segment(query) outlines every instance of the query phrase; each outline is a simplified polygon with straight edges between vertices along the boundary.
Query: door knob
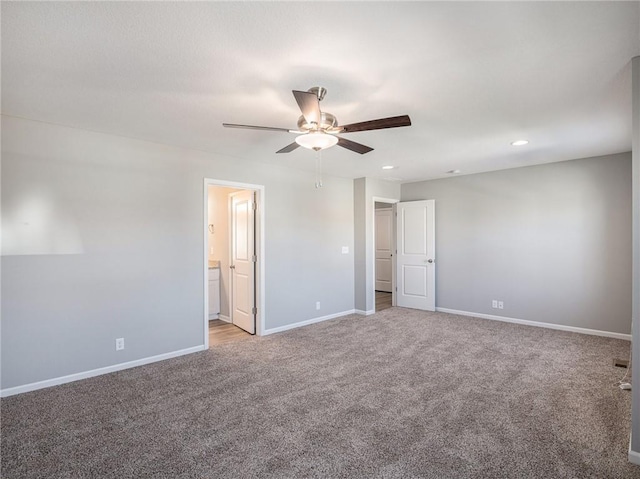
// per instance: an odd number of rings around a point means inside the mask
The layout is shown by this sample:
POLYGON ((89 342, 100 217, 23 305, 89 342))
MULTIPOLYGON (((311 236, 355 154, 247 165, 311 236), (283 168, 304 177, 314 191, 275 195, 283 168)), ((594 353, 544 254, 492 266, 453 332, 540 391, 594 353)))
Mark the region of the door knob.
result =
POLYGON ((235 265, 230 265, 230 269, 235 269, 235 265))
POLYGON ((430 263, 434 263, 434 260, 433 259, 430 259, 426 260, 426 262, 432 264, 430 263))

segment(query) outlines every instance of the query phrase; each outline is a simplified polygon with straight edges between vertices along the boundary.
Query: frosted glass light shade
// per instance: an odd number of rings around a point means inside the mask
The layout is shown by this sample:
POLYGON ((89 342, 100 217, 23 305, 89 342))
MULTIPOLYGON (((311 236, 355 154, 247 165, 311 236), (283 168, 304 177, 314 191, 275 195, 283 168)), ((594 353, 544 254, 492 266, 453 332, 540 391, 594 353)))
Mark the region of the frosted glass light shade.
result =
POLYGON ((312 149, 317 151, 323 149, 333 146, 338 143, 338 139, 336 136, 324 133, 308 133, 303 135, 296 137, 295 142, 301 146, 305 148, 312 149))

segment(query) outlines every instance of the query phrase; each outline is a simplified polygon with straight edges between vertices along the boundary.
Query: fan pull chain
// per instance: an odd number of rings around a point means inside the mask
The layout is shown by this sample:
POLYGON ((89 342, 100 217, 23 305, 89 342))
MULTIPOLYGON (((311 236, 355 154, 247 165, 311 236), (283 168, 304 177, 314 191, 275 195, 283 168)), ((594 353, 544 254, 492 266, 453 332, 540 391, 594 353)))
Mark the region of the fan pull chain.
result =
POLYGON ((315 187, 316 189, 321 188, 322 188, 323 185, 322 180, 322 159, 321 150, 317 150, 316 153, 316 176, 315 187))

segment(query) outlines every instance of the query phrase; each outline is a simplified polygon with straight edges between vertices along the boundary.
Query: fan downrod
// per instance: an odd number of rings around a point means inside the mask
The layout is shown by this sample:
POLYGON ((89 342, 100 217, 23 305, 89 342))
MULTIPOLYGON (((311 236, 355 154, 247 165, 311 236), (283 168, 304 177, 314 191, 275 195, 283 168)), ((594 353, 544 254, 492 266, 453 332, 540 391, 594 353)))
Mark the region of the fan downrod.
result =
POLYGON ((323 100, 327 92, 327 89, 323 87, 313 87, 307 90, 307 91, 311 93, 315 93, 318 98, 319 102, 323 100))

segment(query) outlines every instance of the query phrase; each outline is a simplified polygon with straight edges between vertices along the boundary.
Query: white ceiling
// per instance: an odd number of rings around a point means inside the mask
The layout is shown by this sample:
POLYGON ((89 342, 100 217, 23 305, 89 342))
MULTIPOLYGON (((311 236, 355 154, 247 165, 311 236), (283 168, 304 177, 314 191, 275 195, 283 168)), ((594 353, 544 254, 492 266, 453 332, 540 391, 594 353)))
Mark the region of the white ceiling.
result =
POLYGON ((223 122, 294 128, 300 113, 290 90, 324 86, 329 90, 321 108, 336 115, 343 124, 409 113, 412 127, 347 134, 347 138, 376 148, 365 156, 337 147, 323 151, 324 172, 345 177, 393 177, 405 181, 446 176, 448 170, 459 169, 465 174, 628 151, 631 147, 631 103, 630 58, 640 54, 640 11, 638 2, 483 2, 402 3, 382 2, 243 3, 2 2, 2 113, 223 154, 236 158, 314 170, 314 152, 300 148, 289 154, 274 154, 295 138, 287 133, 224 129, 223 122), (509 142, 523 138, 530 140, 529 146, 514 148, 509 142), (389 173, 380 169, 385 163, 399 167, 389 173))

